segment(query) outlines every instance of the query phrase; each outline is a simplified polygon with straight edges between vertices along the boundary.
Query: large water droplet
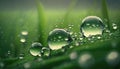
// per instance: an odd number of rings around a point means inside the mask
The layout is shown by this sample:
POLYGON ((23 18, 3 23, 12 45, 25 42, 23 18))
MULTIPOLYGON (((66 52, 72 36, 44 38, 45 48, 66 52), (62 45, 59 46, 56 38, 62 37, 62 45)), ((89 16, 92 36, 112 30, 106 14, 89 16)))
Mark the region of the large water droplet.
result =
POLYGON ((72 40, 72 39, 69 33, 67 32, 63 29, 55 29, 49 33, 48 39, 48 43, 49 47, 53 50, 57 50, 62 48, 64 46, 69 45, 69 44, 72 40))
POLYGON ((30 49, 30 51, 31 55, 36 56, 41 56, 41 51, 42 47, 41 43, 36 42, 34 43, 33 43, 30 49))
POLYGON ((50 54, 50 49, 46 47, 43 47, 41 53, 42 51, 43 56, 49 56, 50 54))
POLYGON ((105 27, 102 20, 98 17, 96 16, 89 16, 85 18, 84 18, 82 22, 82 24, 80 28, 81 32, 82 32, 83 36, 88 37, 92 35, 99 35, 97 34, 102 35, 104 28, 105 27))

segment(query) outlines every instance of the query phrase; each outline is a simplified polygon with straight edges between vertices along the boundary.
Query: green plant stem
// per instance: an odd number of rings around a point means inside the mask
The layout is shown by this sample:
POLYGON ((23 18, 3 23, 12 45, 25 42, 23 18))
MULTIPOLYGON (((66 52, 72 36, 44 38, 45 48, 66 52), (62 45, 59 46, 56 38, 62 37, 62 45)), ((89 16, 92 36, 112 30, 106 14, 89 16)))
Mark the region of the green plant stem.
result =
POLYGON ((46 29, 45 31, 46 23, 44 9, 42 4, 39 0, 35 0, 37 5, 38 15, 38 30, 39 38, 39 42, 43 44, 45 47, 46 45, 46 40, 45 33, 46 29))
POLYGON ((106 0, 102 0, 102 15, 105 20, 105 21, 107 24, 109 30, 112 31, 112 29, 109 18, 108 11, 107 4, 106 0))
MULTIPOLYGON (((74 8, 77 2, 77 0, 71 0, 70 4, 66 13, 65 14, 63 19, 64 19, 63 23, 65 27, 66 26, 68 25, 69 16, 71 12, 74 8)), ((62 26, 62 28, 63 28, 63 27, 62 26)))

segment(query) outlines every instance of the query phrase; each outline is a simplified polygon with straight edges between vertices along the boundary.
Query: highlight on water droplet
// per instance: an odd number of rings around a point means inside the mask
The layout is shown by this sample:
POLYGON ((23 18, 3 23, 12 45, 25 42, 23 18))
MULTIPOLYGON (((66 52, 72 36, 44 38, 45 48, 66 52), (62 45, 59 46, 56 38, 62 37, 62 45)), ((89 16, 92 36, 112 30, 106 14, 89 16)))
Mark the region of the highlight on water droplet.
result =
POLYGON ((120 61, 120 56, 118 52, 116 51, 112 51, 107 55, 106 60, 106 61, 108 64, 113 66, 118 64, 120 61))
POLYGON ((42 55, 45 56, 49 56, 50 54, 50 49, 46 47, 43 47, 41 51, 42 55))
POLYGON ((83 36, 88 37, 94 35, 102 35, 103 33, 103 32, 105 25, 104 26, 103 22, 99 17, 95 16, 89 16, 85 18, 84 18, 80 27, 80 30, 83 36))
POLYGON ((87 53, 82 54, 78 59, 78 62, 80 66, 80 67, 84 68, 88 68, 92 66, 94 63, 94 59, 91 54, 87 53))
POLYGON ((42 45, 43 44, 36 42, 32 44, 30 50, 30 54, 34 56, 41 56, 42 45))
POLYGON ((48 44, 50 48, 50 49, 55 50, 61 49, 63 46, 69 45, 72 41, 72 39, 70 35, 66 30, 62 29, 55 29, 49 33, 48 40, 48 44))

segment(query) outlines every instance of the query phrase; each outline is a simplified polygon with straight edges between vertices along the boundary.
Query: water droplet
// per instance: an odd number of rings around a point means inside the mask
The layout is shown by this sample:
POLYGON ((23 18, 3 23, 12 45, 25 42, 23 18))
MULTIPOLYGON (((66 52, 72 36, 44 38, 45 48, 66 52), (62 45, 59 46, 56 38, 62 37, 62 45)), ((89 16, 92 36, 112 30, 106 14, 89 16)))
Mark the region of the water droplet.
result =
POLYGON ((34 56, 41 56, 41 51, 42 47, 41 43, 36 42, 34 43, 33 43, 30 49, 30 54, 34 56))
POLYGON ((111 65, 117 65, 120 61, 120 56, 118 52, 114 51, 113 51, 109 53, 106 58, 107 63, 111 65))
POLYGON ((23 59, 24 58, 24 54, 20 54, 19 59, 23 59))
POLYGON ((60 49, 64 46, 69 45, 72 40, 72 39, 69 33, 67 32, 63 29, 55 29, 49 33, 48 39, 48 43, 49 47, 53 50, 57 50, 60 49))
POLYGON ((67 44, 65 47, 64 45, 61 49, 62 52, 65 52, 68 48, 67 44))
POLYGON ((11 53, 11 51, 8 51, 8 55, 12 54, 11 53))
POLYGON ((50 54, 50 49, 46 47, 43 47, 41 53, 42 51, 43 56, 49 56, 50 54))
POLYGON ((32 65, 28 62, 26 63, 24 63, 24 67, 25 69, 29 69, 31 66, 32 65))
POLYGON ((21 38, 20 41, 20 42, 25 43, 26 41, 26 39, 25 38, 21 38))
POLYGON ((87 53, 84 54, 83 54, 79 57, 78 61, 79 65, 83 68, 87 68, 92 66, 94 64, 94 60, 92 56, 93 55, 91 55, 87 53))
POLYGON ((0 68, 3 68, 5 66, 3 62, 0 62, 0 68))
POLYGON ((94 35, 99 35, 97 34, 102 35, 104 29, 104 25, 103 22, 99 17, 95 16, 89 16, 85 18, 84 18, 82 22, 82 24, 80 28, 81 32, 82 32, 83 36, 88 37, 94 35))
POLYGON ((69 48, 73 48, 75 46, 71 45, 70 46, 69 48))
POLYGON ((101 36, 96 37, 99 39, 101 39, 101 36))
POLYGON ((81 44, 79 42, 75 42, 75 46, 79 46, 81 44))
POLYGON ((25 36, 28 35, 28 31, 22 31, 21 34, 25 36))
POLYGON ((83 38, 82 37, 79 38, 82 42, 83 38))
POLYGON ((72 52, 69 56, 71 60, 75 60, 77 57, 77 53, 76 52, 72 52))
POLYGON ((112 25, 114 30, 118 29, 117 28, 117 26, 114 22, 112 25))

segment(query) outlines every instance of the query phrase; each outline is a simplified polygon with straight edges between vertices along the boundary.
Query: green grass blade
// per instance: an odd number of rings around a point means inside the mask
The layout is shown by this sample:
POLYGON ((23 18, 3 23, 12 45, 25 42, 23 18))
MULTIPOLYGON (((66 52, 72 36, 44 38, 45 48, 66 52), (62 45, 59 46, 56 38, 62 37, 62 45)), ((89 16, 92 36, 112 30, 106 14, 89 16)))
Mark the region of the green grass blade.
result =
POLYGON ((106 0, 102 0, 102 14, 103 18, 107 21, 105 21, 107 25, 109 30, 112 31, 112 29, 109 19, 108 11, 107 4, 106 0))
MULTIPOLYGON (((65 14, 63 19, 64 19, 63 23, 65 27, 68 25, 69 16, 71 12, 74 8, 77 2, 77 0, 71 0, 70 4, 66 13, 65 14)), ((62 26, 62 28, 63 28, 63 27, 62 26)))
POLYGON ((38 1, 40 0, 36 0, 37 7, 38 13, 38 30, 39 38, 39 42, 43 44, 44 46, 46 43, 45 30, 45 28, 46 24, 45 26, 46 23, 44 11, 44 8, 41 2, 38 1))

